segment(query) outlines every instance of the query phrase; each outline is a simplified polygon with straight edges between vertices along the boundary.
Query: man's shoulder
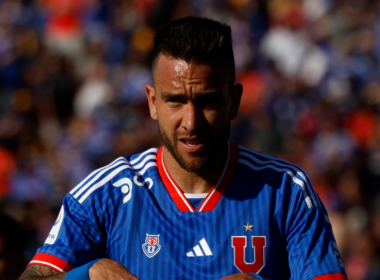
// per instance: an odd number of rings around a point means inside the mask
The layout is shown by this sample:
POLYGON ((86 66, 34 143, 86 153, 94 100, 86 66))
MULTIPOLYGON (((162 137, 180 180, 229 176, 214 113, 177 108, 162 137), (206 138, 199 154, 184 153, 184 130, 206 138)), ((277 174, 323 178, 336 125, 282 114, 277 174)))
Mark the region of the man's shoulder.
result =
POLYGON ((321 204, 308 176, 299 166, 282 159, 251 150, 242 146, 239 146, 239 153, 238 162, 240 168, 237 172, 253 181, 262 183, 263 182, 275 188, 281 189, 280 193, 287 199, 292 199, 289 197, 301 197, 305 202, 308 208, 319 207, 321 204))
POLYGON ((149 178, 158 176, 156 168, 156 160, 158 148, 151 148, 143 152, 133 155, 120 157, 107 165, 97 169, 92 172, 69 192, 70 195, 81 204, 99 196, 102 200, 115 198, 116 199, 120 198, 120 189, 123 193, 127 193, 132 190, 134 185, 140 186, 149 185, 147 181, 148 176, 149 178))
POLYGON ((276 174, 282 176, 285 172, 291 176, 295 176, 298 174, 301 176, 306 177, 305 172, 297 165, 277 157, 269 155, 256 151, 247 148, 240 145, 238 146, 239 150, 238 163, 248 168, 253 172, 264 172, 269 173, 274 175, 276 174))
POLYGON ((129 163, 129 164, 133 170, 137 173, 141 175, 144 175, 147 170, 151 167, 156 165, 157 157, 158 148, 156 146, 145 151, 131 156, 127 156, 126 158, 129 163))

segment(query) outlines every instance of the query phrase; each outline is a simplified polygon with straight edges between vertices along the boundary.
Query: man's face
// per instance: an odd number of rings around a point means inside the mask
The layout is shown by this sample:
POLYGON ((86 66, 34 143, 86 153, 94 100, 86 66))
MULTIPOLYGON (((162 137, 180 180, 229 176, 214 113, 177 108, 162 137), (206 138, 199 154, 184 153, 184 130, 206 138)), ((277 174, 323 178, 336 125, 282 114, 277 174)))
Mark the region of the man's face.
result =
POLYGON ((154 71, 154 87, 147 85, 146 89, 152 118, 158 120, 160 134, 164 145, 182 168, 190 172, 197 172, 210 165, 217 156, 223 152, 229 137, 230 121, 236 117, 242 91, 241 84, 231 87, 226 73, 223 69, 223 64, 219 61, 215 61, 208 64, 190 63, 161 55, 157 59, 154 71))

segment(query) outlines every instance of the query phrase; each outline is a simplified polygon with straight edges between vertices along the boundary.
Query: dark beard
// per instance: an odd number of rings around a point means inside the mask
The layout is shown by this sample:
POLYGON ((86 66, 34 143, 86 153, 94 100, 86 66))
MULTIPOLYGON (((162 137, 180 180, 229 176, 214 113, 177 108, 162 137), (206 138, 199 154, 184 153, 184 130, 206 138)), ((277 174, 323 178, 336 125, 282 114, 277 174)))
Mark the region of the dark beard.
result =
POLYGON ((217 156, 220 152, 224 150, 226 143, 229 138, 229 132, 230 130, 228 125, 228 127, 221 136, 219 141, 214 145, 212 150, 206 153, 193 153, 192 157, 197 159, 195 163, 191 163, 187 161, 184 157, 179 154, 176 148, 175 143, 178 141, 176 135, 173 137, 172 142, 164 130, 163 131, 159 125, 159 131, 160 137, 164 145, 182 168, 189 172, 197 172, 202 170, 213 164, 217 156))

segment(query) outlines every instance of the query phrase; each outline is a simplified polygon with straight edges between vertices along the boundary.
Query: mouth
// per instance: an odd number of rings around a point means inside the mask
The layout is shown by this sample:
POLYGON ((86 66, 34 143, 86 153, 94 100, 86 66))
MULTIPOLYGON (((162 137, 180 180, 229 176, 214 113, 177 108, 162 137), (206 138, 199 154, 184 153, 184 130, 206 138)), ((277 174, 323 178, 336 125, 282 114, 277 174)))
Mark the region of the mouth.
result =
POLYGON ((181 142, 187 145, 193 147, 191 146, 195 146, 203 143, 202 142, 202 141, 194 139, 188 139, 190 140, 184 139, 180 139, 181 142))
POLYGON ((187 152, 200 152, 205 146, 205 142, 203 138, 181 138, 179 140, 182 145, 187 152))
POLYGON ((193 147, 197 145, 195 144, 191 144, 191 143, 187 141, 183 141, 185 144, 191 147, 193 147))

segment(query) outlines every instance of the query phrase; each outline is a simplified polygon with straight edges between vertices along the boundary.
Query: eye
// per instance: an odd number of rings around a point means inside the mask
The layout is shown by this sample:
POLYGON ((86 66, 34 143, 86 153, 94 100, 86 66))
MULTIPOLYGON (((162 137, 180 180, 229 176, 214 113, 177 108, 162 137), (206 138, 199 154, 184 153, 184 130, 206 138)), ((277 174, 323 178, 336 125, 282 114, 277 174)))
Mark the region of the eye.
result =
POLYGON ((200 106, 204 107, 208 107, 212 108, 218 105, 222 100, 221 96, 219 95, 211 95, 209 96, 205 96, 200 99, 198 103, 199 103, 200 106))
POLYGON ((171 97, 166 100, 166 102, 171 106, 175 106, 179 105, 184 104, 186 103, 186 99, 179 97, 171 97))
POLYGON ((171 98, 167 100, 167 102, 172 103, 178 103, 179 101, 179 99, 177 98, 171 98))

